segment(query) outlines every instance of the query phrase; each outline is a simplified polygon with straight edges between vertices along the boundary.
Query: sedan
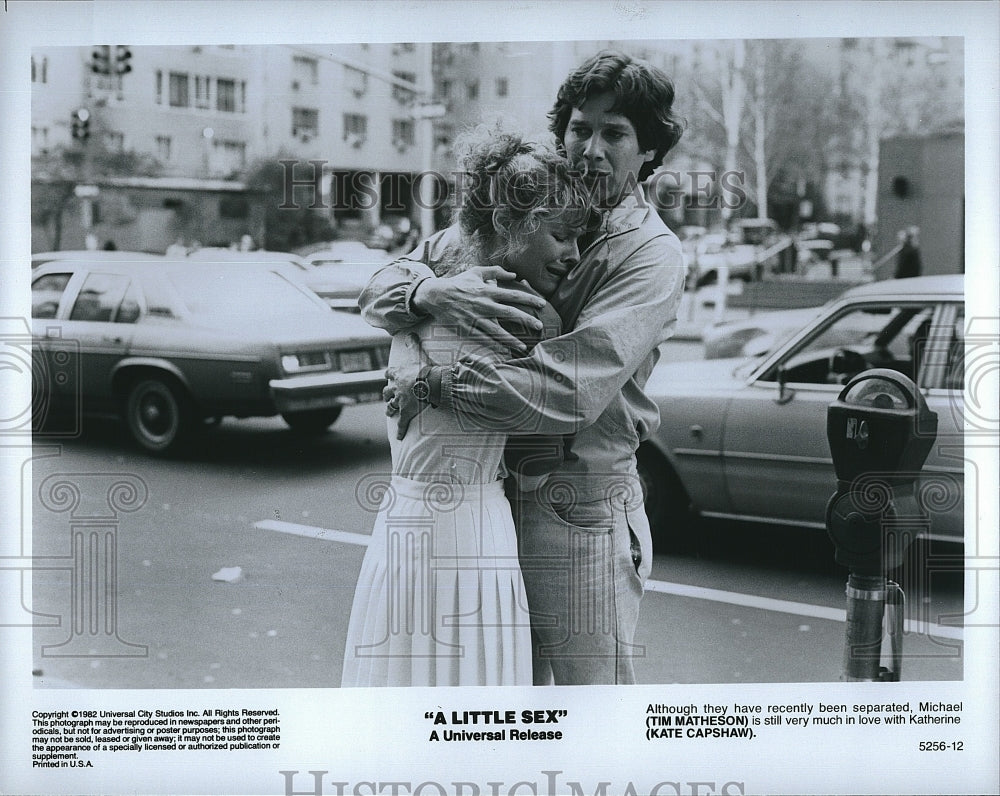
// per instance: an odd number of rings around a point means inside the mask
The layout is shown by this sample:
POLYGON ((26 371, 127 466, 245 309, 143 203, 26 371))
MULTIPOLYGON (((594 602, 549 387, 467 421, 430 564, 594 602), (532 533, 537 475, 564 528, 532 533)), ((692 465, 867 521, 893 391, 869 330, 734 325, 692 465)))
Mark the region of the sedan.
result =
POLYGON ((657 434, 639 447, 638 456, 650 522, 661 545, 681 542, 694 515, 825 529, 825 505, 837 487, 826 432, 827 409, 851 377, 870 368, 892 368, 913 379, 938 417, 937 440, 924 466, 915 493, 928 515, 922 536, 955 542, 963 539, 963 430, 964 277, 956 275, 876 282, 848 290, 761 357, 660 364, 652 373, 645 390, 659 405, 662 421, 657 434))
POLYGON ((31 254, 31 266, 33 270, 39 266, 54 261, 97 261, 113 263, 124 261, 128 262, 142 260, 160 260, 162 256, 148 253, 119 250, 108 251, 104 250, 58 250, 52 251, 35 253, 31 254))
POLYGON ((363 288, 374 273, 391 260, 392 256, 387 251, 368 247, 357 241, 336 241, 328 248, 310 253, 306 259, 313 270, 310 282, 312 288, 334 309, 356 313, 360 312, 357 301, 363 288))
POLYGON ((359 242, 345 241, 337 244, 351 244, 345 248, 339 247, 333 251, 325 250, 303 257, 293 253, 261 250, 247 252, 220 248, 200 248, 187 255, 189 259, 199 261, 241 263, 266 266, 276 270, 283 270, 287 276, 300 282, 317 295, 332 309, 358 313, 357 298, 370 276, 391 258, 385 251, 369 249, 359 242))
POLYGON ((705 359, 733 358, 760 355, 764 354, 822 312, 822 307, 805 308, 756 313, 748 318, 715 322, 704 329, 702 336, 705 359))
POLYGON ((37 427, 59 408, 86 413, 113 413, 123 419, 133 439, 147 452, 159 454, 176 451, 208 420, 281 415, 294 430, 322 433, 337 419, 345 405, 382 399, 390 337, 355 317, 334 312, 281 268, 251 267, 241 263, 160 259, 112 263, 98 258, 91 261, 56 261, 37 267, 32 278, 32 325, 37 427))

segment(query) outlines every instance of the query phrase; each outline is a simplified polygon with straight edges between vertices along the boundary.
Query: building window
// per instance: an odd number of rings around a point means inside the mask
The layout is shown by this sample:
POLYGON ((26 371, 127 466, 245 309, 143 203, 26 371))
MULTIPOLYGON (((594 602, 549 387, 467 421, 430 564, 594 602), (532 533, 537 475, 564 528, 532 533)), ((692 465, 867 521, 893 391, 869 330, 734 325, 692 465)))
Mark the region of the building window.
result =
POLYGON ((203 109, 211 109, 210 92, 210 77, 199 75, 195 77, 195 107, 203 109))
POLYGON ((155 75, 154 89, 155 101, 156 104, 162 104, 163 92, 163 74, 161 70, 156 70, 155 75))
POLYGON ((442 99, 447 99, 451 97, 452 87, 452 81, 445 79, 438 81, 437 87, 437 96, 442 99))
MULTIPOLYGON (((412 101, 415 95, 415 91, 398 85, 393 84, 392 93, 394 99, 401 103, 407 103, 412 101)), ((412 72, 393 70, 393 75, 398 78, 414 85, 415 89, 416 78, 416 74, 412 72)))
POLYGON ((356 98, 360 98, 367 92, 368 84, 368 77, 367 73, 359 69, 345 65, 344 77, 346 88, 352 92, 356 98))
POLYGON ((507 97, 509 89, 507 77, 498 77, 496 80, 496 97, 507 97))
POLYGON ((344 130, 343 137, 345 141, 356 147, 361 146, 365 141, 367 137, 367 116, 360 114, 344 114, 343 119, 344 130))
POLYGON ((478 79, 473 81, 469 81, 466 85, 466 95, 468 100, 476 100, 479 96, 479 83, 478 79))
POLYGON ((398 149, 402 150, 413 146, 415 141, 415 130, 413 121, 409 119, 394 119, 392 122, 392 145, 398 149))
POLYGON ((292 72, 293 78, 293 88, 306 85, 316 85, 318 82, 318 59, 300 56, 293 56, 292 72))
POLYGON ((36 83, 47 83, 47 57, 44 56, 38 59, 33 56, 31 58, 31 82, 36 83))
POLYGON ((291 133, 293 137, 314 137, 318 135, 318 110, 310 108, 292 108, 292 129, 291 133))
POLYGON ((212 173, 230 174, 242 170, 246 165, 246 144, 240 141, 215 139, 213 143, 212 156, 212 173))
POLYGON ((171 72, 169 75, 169 103, 171 107, 189 107, 190 103, 189 94, 189 77, 187 73, 181 73, 171 72))
POLYGON ((217 98, 216 107, 219 112, 241 113, 245 111, 245 81, 238 84, 235 80, 219 78, 216 82, 216 92, 217 98))
POLYGON ((49 127, 43 127, 31 126, 31 143, 33 152, 44 151, 49 147, 49 127))
POLYGON ((124 133, 117 131, 107 131, 104 135, 105 146, 108 150, 115 151, 124 151, 124 133))
POLYGON ((435 120, 434 125, 434 140, 435 152, 439 154, 445 154, 451 147, 455 137, 455 128, 451 123, 435 120))
POLYGON ((170 136, 164 136, 160 135, 155 138, 156 155, 157 159, 163 162, 167 162, 171 160, 172 152, 172 140, 170 136))

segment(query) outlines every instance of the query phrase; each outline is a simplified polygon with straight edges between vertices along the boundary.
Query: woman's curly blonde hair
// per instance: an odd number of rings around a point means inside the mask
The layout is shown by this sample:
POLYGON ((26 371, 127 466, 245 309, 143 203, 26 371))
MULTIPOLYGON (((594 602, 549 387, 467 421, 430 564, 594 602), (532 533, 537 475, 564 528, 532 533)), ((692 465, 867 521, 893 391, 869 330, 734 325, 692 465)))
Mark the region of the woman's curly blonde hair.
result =
POLYGON ((464 184, 456 202, 455 217, 464 237, 474 250, 480 264, 502 264, 518 254, 523 247, 523 238, 537 229, 544 219, 569 212, 574 226, 593 228, 599 223, 600 216, 593 204, 589 191, 563 156, 553 149, 498 128, 479 126, 462 134, 456 144, 464 184))

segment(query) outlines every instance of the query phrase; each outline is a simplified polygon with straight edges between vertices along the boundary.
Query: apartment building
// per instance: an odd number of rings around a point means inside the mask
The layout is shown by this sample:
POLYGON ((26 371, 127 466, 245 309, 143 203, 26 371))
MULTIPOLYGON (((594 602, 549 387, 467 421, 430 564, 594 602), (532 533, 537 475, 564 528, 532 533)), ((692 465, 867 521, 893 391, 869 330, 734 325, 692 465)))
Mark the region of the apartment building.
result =
MULTIPOLYGON (((35 182, 44 181, 45 154, 58 147, 138 153, 157 163, 156 178, 88 172, 86 156, 79 180, 104 184, 104 196, 114 189, 124 190, 153 192, 140 202, 142 219, 118 234, 148 250, 179 236, 205 238, 189 226, 195 218, 203 229, 210 219, 226 231, 255 226, 242 182, 249 169, 264 159, 296 161, 289 178, 299 183, 314 182, 318 196, 308 202, 328 209, 334 221, 365 227, 376 224, 385 213, 412 216, 414 176, 427 159, 420 146, 431 147, 430 129, 422 131, 413 111, 430 87, 430 44, 397 43, 324 46, 193 46, 41 48, 32 54, 32 153, 38 165, 35 182), (73 137, 73 116, 83 108, 87 139, 73 137), (205 193, 216 195, 219 212, 205 216, 205 193), (110 74, 98 73, 93 67, 107 57, 110 74), (186 205, 174 193, 190 194, 186 205), (159 207, 147 206, 158 197, 159 207)), ((85 219, 81 230, 66 226, 71 241, 91 231, 86 221, 101 225, 99 218, 85 219)), ((101 199, 89 199, 90 209, 99 208, 101 199)))

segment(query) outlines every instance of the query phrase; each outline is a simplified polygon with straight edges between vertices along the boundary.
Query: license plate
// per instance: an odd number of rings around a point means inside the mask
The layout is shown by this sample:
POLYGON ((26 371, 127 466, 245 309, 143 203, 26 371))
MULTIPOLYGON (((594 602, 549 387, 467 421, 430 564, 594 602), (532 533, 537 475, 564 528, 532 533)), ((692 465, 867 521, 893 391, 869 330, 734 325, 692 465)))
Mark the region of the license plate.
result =
POLYGON ((368 351, 351 351, 349 352, 342 352, 339 354, 340 360, 340 368, 342 372, 350 372, 367 371, 372 369, 371 358, 368 351))

